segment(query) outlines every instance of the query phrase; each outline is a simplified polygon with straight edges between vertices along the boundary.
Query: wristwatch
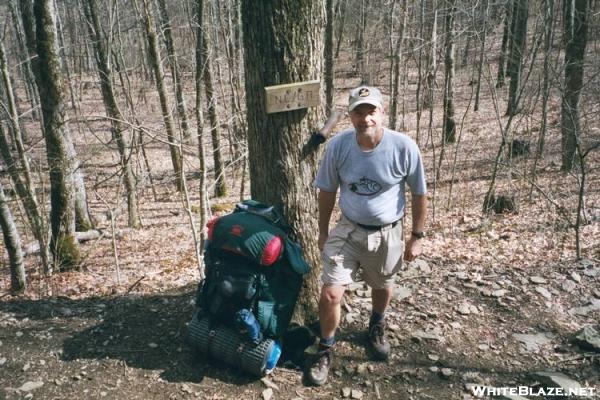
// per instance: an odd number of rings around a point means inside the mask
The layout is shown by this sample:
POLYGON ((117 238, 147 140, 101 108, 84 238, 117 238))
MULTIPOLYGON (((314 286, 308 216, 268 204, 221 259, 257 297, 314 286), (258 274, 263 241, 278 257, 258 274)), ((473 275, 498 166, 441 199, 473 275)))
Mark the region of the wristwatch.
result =
POLYGON ((419 239, 423 239, 425 237, 425 233, 424 232, 420 232, 412 231, 411 233, 412 237, 419 239))

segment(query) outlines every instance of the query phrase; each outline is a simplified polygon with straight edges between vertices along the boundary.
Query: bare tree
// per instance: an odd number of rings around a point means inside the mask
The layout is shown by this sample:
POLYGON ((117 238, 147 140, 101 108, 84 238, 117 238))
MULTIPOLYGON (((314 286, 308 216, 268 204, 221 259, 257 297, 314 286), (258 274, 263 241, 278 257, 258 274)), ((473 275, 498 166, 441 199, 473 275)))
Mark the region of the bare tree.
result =
POLYGON ((525 53, 527 32, 528 12, 529 0, 514 0, 513 14, 512 16, 514 28, 512 31, 512 42, 510 54, 508 72, 510 76, 509 97, 506 115, 515 115, 518 111, 518 101, 520 96, 523 61, 525 53))
POLYGON ((563 5, 564 40, 565 46, 565 80, 561 111, 562 133, 562 170, 569 171, 573 168, 578 139, 581 131, 580 125, 579 106, 580 95, 583 85, 583 69, 587 39, 587 0, 564 0, 563 5))
POLYGON ((103 32, 98 17, 98 8, 95 0, 87 0, 84 6, 84 10, 87 20, 88 31, 95 50, 98 72, 103 100, 107 115, 110 119, 112 128, 112 134, 117 144, 126 192, 128 208, 128 223, 130 227, 137 228, 141 226, 137 203, 137 199, 135 179, 132 169, 130 159, 131 152, 124 136, 126 129, 123 123, 123 116, 118 105, 115 92, 113 88, 112 73, 109 60, 110 51, 109 44, 103 36, 103 32))
POLYGON ((19 234, 6 199, 3 188, 0 182, 0 226, 2 230, 5 247, 6 247, 9 259, 11 283, 11 292, 20 292, 25 290, 27 285, 25 269, 23 263, 23 254, 19 234))
POLYGON ((446 0, 445 35, 445 58, 444 62, 445 70, 444 90, 443 109, 444 113, 443 128, 443 141, 446 143, 454 143, 456 140, 456 124, 454 118, 454 83, 455 63, 454 22, 454 16, 456 9, 455 0, 446 0))
POLYGON ((69 269, 77 266, 80 261, 79 247, 75 235, 75 190, 74 173, 77 165, 66 122, 65 104, 62 84, 63 80, 57 49, 56 29, 54 21, 54 9, 52 0, 35 0, 33 11, 35 19, 36 46, 38 57, 38 71, 36 75, 37 85, 39 90, 44 124, 44 136, 46 143, 47 160, 50 174, 51 226, 52 234, 50 244, 55 260, 55 265, 60 269, 69 269))
MULTIPOLYGON (((142 0, 143 8, 143 22, 145 30, 149 56, 152 69, 160 102, 163 120, 165 125, 169 149, 175 177, 176 188, 179 192, 182 188, 181 174, 182 160, 178 148, 173 119, 168 101, 166 86, 164 80, 164 73, 156 31, 154 24, 153 13, 151 5, 147 0, 142 0)), ((137 4, 137 0, 134 0, 134 4, 137 4)))
POLYGON ((167 9, 167 6, 165 0, 158 0, 159 14, 166 48, 169 59, 169 64, 174 85, 177 102, 177 110, 184 139, 189 140, 191 136, 187 114, 187 107, 184 95, 183 84, 183 78, 175 49, 172 33, 171 23, 167 9))

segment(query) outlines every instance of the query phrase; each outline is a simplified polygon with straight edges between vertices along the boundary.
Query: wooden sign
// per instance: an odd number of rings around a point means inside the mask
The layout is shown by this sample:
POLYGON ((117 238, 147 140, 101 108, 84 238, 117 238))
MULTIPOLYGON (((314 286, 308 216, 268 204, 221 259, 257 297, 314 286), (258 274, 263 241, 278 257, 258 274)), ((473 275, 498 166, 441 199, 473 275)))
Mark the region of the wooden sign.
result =
POLYGON ((267 113, 274 113, 299 109, 317 106, 320 104, 320 81, 315 80, 313 81, 303 82, 265 87, 266 95, 266 105, 267 113))

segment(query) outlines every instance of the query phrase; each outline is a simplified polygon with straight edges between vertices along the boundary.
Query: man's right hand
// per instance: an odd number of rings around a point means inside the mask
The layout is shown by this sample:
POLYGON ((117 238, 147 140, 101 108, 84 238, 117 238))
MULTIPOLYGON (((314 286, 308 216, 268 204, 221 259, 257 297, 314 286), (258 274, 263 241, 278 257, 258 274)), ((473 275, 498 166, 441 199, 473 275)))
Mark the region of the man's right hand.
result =
POLYGON ((323 251, 326 240, 327 242, 328 237, 328 233, 320 234, 319 235, 318 242, 318 246, 320 251, 323 251))

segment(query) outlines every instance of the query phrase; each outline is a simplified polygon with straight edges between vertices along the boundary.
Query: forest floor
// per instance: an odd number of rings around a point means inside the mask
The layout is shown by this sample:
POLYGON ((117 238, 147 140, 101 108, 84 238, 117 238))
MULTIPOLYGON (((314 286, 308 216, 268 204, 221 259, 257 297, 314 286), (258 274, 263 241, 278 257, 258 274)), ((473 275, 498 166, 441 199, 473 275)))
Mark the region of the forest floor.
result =
MULTIPOLYGON (((545 156, 537 166, 537 189, 530 194, 533 154, 502 162, 497 181, 497 193, 514 197, 520 206, 515 213, 482 216, 481 210, 500 139, 498 124, 507 118, 497 116, 491 98, 483 97, 480 113, 465 113, 470 96, 467 75, 457 78, 456 112, 461 136, 459 144, 449 147, 436 184, 433 173, 440 147, 424 127, 429 116, 422 116, 420 142, 429 176, 431 206, 424 257, 406 267, 398 277, 398 288, 387 316, 393 353, 389 362, 371 362, 364 350, 366 322, 370 306, 368 289, 359 283, 347 292, 331 378, 324 387, 306 387, 300 370, 289 365, 278 367, 268 379, 262 381, 216 361, 195 357, 183 340, 194 306, 195 290, 199 275, 187 216, 169 174, 169 153, 162 142, 149 141, 148 148, 157 196, 153 195, 147 180, 140 182, 140 209, 144 227, 138 231, 126 228, 126 212, 117 212, 116 229, 111 230, 110 211, 123 206, 117 178, 118 158, 105 121, 94 114, 102 108, 99 92, 83 92, 86 122, 75 143, 87 178, 90 206, 102 235, 81 245, 85 260, 82 270, 56 274, 50 279, 41 276, 35 255, 27 256, 28 292, 18 296, 8 296, 8 265, 0 268, 0 325, 0 399, 101 399, 334 399, 474 399, 473 386, 537 388, 548 384, 535 372, 561 372, 583 387, 600 389, 600 355, 574 347, 570 340, 579 329, 599 323, 600 309, 600 152, 589 153, 585 205, 586 223, 580 227, 582 260, 576 261, 574 230, 569 226, 574 219, 579 175, 560 173, 559 105, 552 104, 545 156)), ((193 205, 198 203, 196 147, 190 144, 186 163, 193 205)), ((516 136, 531 140, 534 148, 538 115, 522 115, 517 123, 516 136)), ((231 206, 239 197, 239 168, 232 166, 226 175, 232 195, 216 202, 231 206)), ((160 111, 150 89, 144 125, 160 130, 160 111)), ((403 130, 416 139, 416 116, 407 97, 402 122, 403 130)), ((436 106, 431 132, 441 132, 440 109, 436 106)), ((41 166, 45 157, 41 140, 32 150, 41 166)), ((600 140, 599 128, 589 128, 587 140, 600 140)), ((143 164, 136 153, 136 173, 144 177, 143 164)), ((340 93, 357 83, 346 80, 340 87, 340 93)), ((345 106, 345 94, 341 94, 337 105, 345 106)), ((350 126, 346 119, 339 126, 350 126)))

